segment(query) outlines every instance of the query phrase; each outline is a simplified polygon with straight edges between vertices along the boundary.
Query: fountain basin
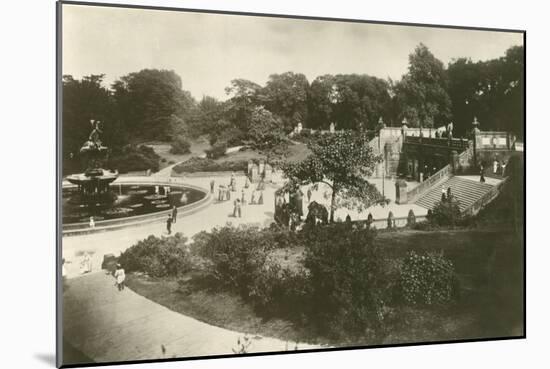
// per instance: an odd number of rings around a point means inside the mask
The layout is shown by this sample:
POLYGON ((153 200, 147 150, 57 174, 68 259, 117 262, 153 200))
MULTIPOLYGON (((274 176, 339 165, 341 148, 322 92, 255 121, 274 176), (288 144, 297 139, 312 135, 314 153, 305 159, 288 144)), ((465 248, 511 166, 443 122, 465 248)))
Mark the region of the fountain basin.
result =
POLYGON ((119 177, 108 189, 118 197, 112 204, 100 203, 91 206, 79 204, 70 203, 71 193, 77 191, 77 187, 69 182, 63 182, 61 204, 63 224, 62 231, 65 236, 99 232, 118 229, 158 221, 164 221, 171 212, 174 205, 178 208, 178 217, 186 216, 207 206, 211 200, 209 190, 186 184, 179 180, 160 180, 148 177, 119 177), (94 216, 95 227, 90 227, 89 217, 94 216), (168 197, 164 193, 164 187, 170 187, 168 197))

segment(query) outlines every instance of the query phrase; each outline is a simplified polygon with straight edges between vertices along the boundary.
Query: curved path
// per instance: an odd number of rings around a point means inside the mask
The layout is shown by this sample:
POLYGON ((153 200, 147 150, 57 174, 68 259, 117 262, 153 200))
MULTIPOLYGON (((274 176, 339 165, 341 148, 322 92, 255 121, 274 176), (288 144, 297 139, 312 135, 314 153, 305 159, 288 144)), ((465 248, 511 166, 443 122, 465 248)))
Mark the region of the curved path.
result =
MULTIPOLYGON (((120 292, 114 285, 114 278, 102 272, 98 272, 79 278, 69 280, 64 295, 64 338, 75 348, 97 362, 157 359, 177 357, 191 357, 213 355, 233 354, 232 349, 238 349, 237 340, 243 338, 245 334, 213 326, 170 310, 139 295, 127 288, 120 292)), ((260 352, 294 350, 296 343, 258 336, 249 336, 251 343, 246 352, 260 352)), ((307 349, 316 347, 299 343, 297 349, 307 349)))

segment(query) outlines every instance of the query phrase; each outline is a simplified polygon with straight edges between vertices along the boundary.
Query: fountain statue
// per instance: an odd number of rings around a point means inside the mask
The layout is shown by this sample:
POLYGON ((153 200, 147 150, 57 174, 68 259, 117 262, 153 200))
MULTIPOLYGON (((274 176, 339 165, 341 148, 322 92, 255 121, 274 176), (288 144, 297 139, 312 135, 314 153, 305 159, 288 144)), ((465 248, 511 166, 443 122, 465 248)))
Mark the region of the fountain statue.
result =
POLYGON ((101 131, 100 121, 91 120, 92 130, 86 142, 81 146, 80 153, 86 162, 86 169, 84 173, 70 175, 66 178, 69 182, 78 186, 78 194, 77 199, 72 199, 81 203, 96 204, 101 204, 114 201, 116 196, 109 188, 109 184, 118 178, 118 173, 102 169, 101 165, 107 154, 108 148, 102 145, 100 138, 101 131))

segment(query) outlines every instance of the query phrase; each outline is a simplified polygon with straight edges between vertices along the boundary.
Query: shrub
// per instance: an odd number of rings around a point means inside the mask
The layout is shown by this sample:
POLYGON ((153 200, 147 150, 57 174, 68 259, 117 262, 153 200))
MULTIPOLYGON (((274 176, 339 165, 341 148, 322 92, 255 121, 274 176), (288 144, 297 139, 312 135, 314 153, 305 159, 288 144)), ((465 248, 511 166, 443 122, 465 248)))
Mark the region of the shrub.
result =
POLYGON ((243 226, 237 227, 226 226, 221 228, 214 228, 211 233, 201 232, 195 236, 193 245, 195 252, 209 262, 208 268, 211 275, 221 284, 239 292, 243 298, 247 298, 252 288, 254 281, 265 267, 268 257, 268 251, 273 248, 257 227, 249 227, 243 226))
POLYGON ((408 303, 417 304, 425 304, 427 305, 448 303, 452 299, 453 293, 453 286, 456 284, 453 263, 441 254, 431 253, 420 255, 411 250, 405 258, 401 267, 399 279, 400 296, 408 303))
POLYGON ((190 149, 191 145, 189 141, 187 140, 182 136, 179 136, 175 138, 171 145, 170 152, 170 153, 178 155, 190 153, 190 149))
POLYGON ((127 272, 142 272, 154 277, 176 277, 189 271, 192 266, 189 250, 186 241, 188 240, 181 233, 177 233, 173 236, 159 238, 152 235, 132 246, 121 254, 119 261, 127 272))
POLYGON ((246 160, 236 161, 231 161, 217 162, 211 159, 205 158, 200 158, 194 157, 184 162, 174 166, 173 170, 177 173, 211 172, 230 171, 245 171, 248 164, 246 160))
POLYGON ((309 272, 309 282, 311 290, 311 310, 309 314, 313 323, 325 333, 340 339, 357 335, 363 335, 369 332, 376 336, 384 332, 384 323, 385 301, 389 299, 387 286, 388 280, 384 274, 384 251, 373 242, 373 233, 368 230, 351 230, 344 224, 333 224, 329 226, 308 228, 304 236, 306 247, 304 265, 309 272))
POLYGON ((226 142, 222 142, 218 141, 209 149, 205 150, 205 152, 207 156, 207 158, 214 159, 224 156, 227 149, 227 146, 226 142))
POLYGON ((427 217, 429 222, 439 226, 455 226, 460 219, 461 219, 461 215, 459 206, 459 202, 453 195, 450 198, 444 201, 440 201, 436 203, 431 213, 427 217))
POLYGON ((160 156, 156 154, 152 148, 144 145, 126 145, 121 150, 113 151, 107 163, 108 167, 117 170, 121 173, 125 173, 133 171, 139 171, 150 170, 154 172, 159 171, 159 166, 160 156))

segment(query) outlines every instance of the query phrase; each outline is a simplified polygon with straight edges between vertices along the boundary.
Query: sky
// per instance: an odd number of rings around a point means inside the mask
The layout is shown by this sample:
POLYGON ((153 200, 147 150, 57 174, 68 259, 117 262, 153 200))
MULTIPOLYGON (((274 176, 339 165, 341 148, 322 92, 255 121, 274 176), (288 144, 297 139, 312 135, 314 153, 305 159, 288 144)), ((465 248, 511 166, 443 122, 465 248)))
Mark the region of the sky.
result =
POLYGON ((420 42, 424 43, 436 57, 446 64, 456 58, 467 57, 474 61, 498 58, 511 46, 523 44, 523 35, 519 33, 482 31, 327 21, 177 12, 64 4, 62 18, 62 56, 63 74, 69 74, 76 78, 92 74, 105 74, 105 82, 107 86, 122 76, 147 68, 174 70, 181 77, 184 90, 188 90, 197 100, 207 95, 223 100, 227 98, 224 90, 234 78, 246 78, 263 86, 270 75, 290 71, 304 74, 310 82, 320 75, 356 73, 397 80, 407 72, 408 56, 420 42))

